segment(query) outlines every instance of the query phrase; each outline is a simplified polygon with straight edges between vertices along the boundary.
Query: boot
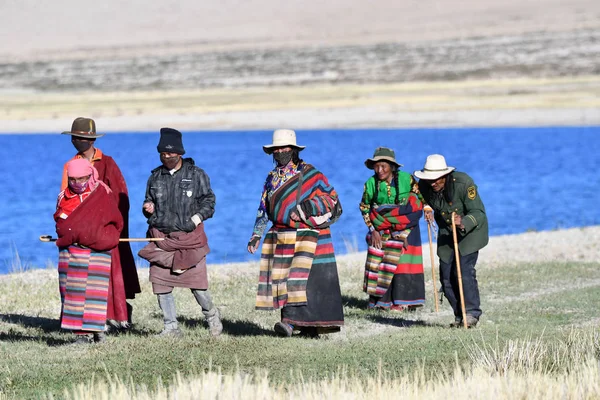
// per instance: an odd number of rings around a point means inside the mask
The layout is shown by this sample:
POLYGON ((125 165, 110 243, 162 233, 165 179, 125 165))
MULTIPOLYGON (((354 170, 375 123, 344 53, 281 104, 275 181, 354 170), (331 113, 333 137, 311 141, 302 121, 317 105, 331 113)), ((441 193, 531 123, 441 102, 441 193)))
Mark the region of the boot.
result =
POLYGON ((218 309, 213 304, 210 294, 208 290, 192 289, 192 292, 196 300, 201 307, 204 315, 209 327, 209 332, 212 337, 217 336, 222 333, 223 327, 220 317, 220 313, 218 309))
POLYGON ((171 293, 161 294, 157 294, 158 302, 160 307, 163 312, 164 328, 157 336, 169 336, 178 337, 182 336, 182 333, 178 327, 178 323, 176 317, 175 301, 172 292, 171 293))
POLYGON ((209 327, 209 331, 210 335, 214 337, 218 336, 222 333, 223 327, 220 317, 220 312, 215 306, 213 309, 212 315, 207 315, 206 318, 209 327))

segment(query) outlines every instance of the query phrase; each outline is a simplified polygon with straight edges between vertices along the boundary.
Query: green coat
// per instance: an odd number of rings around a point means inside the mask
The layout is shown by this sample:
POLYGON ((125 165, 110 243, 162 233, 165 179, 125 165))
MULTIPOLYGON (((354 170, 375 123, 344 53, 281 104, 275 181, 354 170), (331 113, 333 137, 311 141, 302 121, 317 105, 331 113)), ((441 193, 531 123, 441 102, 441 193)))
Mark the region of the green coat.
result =
POLYGON ((487 245, 489 240, 488 231, 488 223, 484 205, 479 194, 478 190, 471 177, 464 173, 455 171, 448 175, 446 186, 443 191, 450 194, 451 202, 446 201, 445 196, 439 196, 434 193, 430 185, 421 180, 419 184, 419 189, 427 204, 433 208, 435 220, 439 228, 437 254, 442 261, 449 263, 454 251, 451 214, 454 212, 461 216, 464 229, 457 228, 457 239, 460 254, 464 256, 478 251, 487 245))
POLYGON ((403 171, 398 171, 398 179, 395 185, 390 185, 384 181, 379 181, 379 187, 376 192, 377 179, 372 175, 365 183, 362 198, 359 207, 364 220, 368 228, 371 230, 372 226, 369 216, 372 206, 376 207, 385 204, 395 204, 398 193, 398 205, 406 205, 411 190, 416 183, 411 174, 403 171), (374 198, 377 191, 377 199, 374 198))

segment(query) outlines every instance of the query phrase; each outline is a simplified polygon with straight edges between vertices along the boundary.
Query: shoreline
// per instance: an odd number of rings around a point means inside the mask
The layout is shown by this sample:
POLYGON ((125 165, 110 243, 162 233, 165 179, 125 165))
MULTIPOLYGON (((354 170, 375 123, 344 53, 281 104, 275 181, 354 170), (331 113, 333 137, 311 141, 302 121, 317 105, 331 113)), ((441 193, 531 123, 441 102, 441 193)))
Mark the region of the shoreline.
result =
MULTIPOLYGON (((498 268, 504 266, 520 264, 582 262, 587 263, 597 263, 600 258, 600 225, 548 231, 530 232, 514 234, 491 236, 489 244, 481 250, 478 263, 478 268, 498 268), (560 246, 555 245, 560 242, 560 246)), ((259 260, 253 261, 218 264, 214 263, 207 264, 209 274, 213 280, 215 276, 235 276, 258 275, 259 260)), ((11 280, 35 280, 43 277, 52 278, 56 273, 55 268, 46 267, 30 269, 23 271, 0 274, 0 281, 11 280)), ((339 270, 363 268, 366 255, 366 250, 357 253, 335 254, 339 270)), ((424 268, 430 270, 431 266, 429 247, 428 243, 422 243, 422 251, 424 268)), ((138 267, 140 278, 144 282, 148 280, 147 267, 138 267)), ((436 256, 435 264, 437 269, 439 261, 436 256)))
POLYGON ((157 131, 161 126, 172 126, 182 130, 239 130, 274 129, 284 126, 299 129, 322 128, 498 127, 505 126, 600 126, 600 75, 583 77, 499 79, 381 84, 356 84, 252 87, 229 89, 109 92, 46 92, 0 91, 0 133, 38 133, 61 132, 69 128, 73 119, 79 116, 95 118, 99 132, 157 131))

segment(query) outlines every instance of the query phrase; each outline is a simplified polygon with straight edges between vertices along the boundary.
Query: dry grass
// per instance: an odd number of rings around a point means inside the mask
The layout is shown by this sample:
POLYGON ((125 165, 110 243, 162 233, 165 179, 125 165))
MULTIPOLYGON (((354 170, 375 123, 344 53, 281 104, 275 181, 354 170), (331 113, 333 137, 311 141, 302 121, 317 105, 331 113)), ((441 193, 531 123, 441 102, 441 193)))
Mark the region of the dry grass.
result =
POLYGON ((598 332, 588 333, 573 332, 566 342, 561 342, 554 346, 549 346, 541 339, 509 341, 502 349, 476 344, 469 349, 474 365, 470 368, 458 365, 451 371, 438 368, 433 371, 422 366, 409 373, 397 376, 384 371, 381 366, 369 379, 358 379, 342 369, 321 380, 304 379, 301 373, 290 373, 290 381, 285 384, 273 384, 267 372, 224 374, 220 371, 207 371, 195 376, 185 377, 179 373, 167 385, 159 381, 153 389, 115 378, 87 382, 65 392, 65 398, 74 400, 117 399, 136 399, 140 400, 159 399, 274 399, 362 399, 367 398, 390 399, 447 399, 450 392, 454 398, 499 399, 591 399, 600 397, 599 365, 597 357, 598 345, 598 332))
MULTIPOLYGON (((208 266, 214 301, 221 308, 225 330, 218 339, 210 338, 204 325, 201 311, 188 290, 175 290, 179 323, 185 336, 177 342, 152 336, 162 328, 161 315, 147 279, 147 269, 139 270, 143 292, 134 301, 134 328, 129 334, 108 337, 107 344, 84 347, 71 346, 72 334, 61 331, 57 320, 60 309, 56 272, 52 270, 34 270, 0 277, 0 398, 63 398, 218 398, 253 398, 363 398, 377 396, 383 398, 447 398, 448 393, 471 398, 593 398, 600 396, 597 386, 600 333, 597 327, 597 305, 600 300, 597 262, 560 261, 536 263, 500 263, 483 254, 478 269, 484 315, 476 330, 449 329, 448 324, 453 318, 446 302, 435 312, 431 294, 433 286, 427 254, 425 276, 428 299, 424 308, 414 313, 387 313, 366 310, 366 298, 361 288, 364 253, 337 257, 346 323, 342 331, 320 340, 275 338, 272 328, 279 314, 253 310, 258 266, 256 262, 208 266)), ((590 240, 597 231, 587 229, 580 232, 590 240)), ((569 230, 569 240, 577 240, 579 230, 569 230)), ((514 236, 519 243, 526 236, 514 236)))

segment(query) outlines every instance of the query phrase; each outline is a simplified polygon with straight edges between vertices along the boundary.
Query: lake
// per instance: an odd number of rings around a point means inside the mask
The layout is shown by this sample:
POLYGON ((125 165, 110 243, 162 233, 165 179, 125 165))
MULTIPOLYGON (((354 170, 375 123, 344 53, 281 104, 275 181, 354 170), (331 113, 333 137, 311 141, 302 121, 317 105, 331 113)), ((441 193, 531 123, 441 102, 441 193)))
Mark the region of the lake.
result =
MULTIPOLYGON (((478 186, 488 214, 491 235, 595 225, 600 224, 600 212, 595 206, 600 203, 600 159, 597 152, 600 147, 600 127, 541 127, 535 128, 394 129, 297 130, 298 144, 308 146, 301 154, 302 158, 322 171, 337 190, 344 208, 344 214, 331 230, 337 254, 366 249, 364 238, 366 230, 358 209, 364 183, 373 172, 363 165, 379 145, 393 148, 404 170, 410 172, 422 168, 428 154, 443 153, 449 165, 469 174, 478 186)), ((75 152, 68 135, 52 134, 24 134, 20 135, 0 135, 0 167, 5 173, 2 179, 3 195, 0 199, 0 214, 3 224, 0 233, 0 274, 18 269, 43 268, 58 261, 55 244, 39 242, 41 234, 55 234, 53 218, 63 165, 75 152)), ((212 251, 208 256, 209 264, 256 260, 261 256, 247 254, 246 245, 252 231, 262 187, 267 173, 273 167, 272 158, 263 152, 261 145, 271 143, 272 131, 202 131, 182 133, 186 154, 208 173, 217 199, 215 217, 206 221, 205 227, 212 251)), ((97 140, 97 147, 114 158, 124 174, 130 193, 130 236, 144 238, 147 225, 141 211, 147 179, 151 170, 160 164, 156 148, 159 138, 158 132, 111 133, 97 140)), ((143 245, 133 243, 132 247, 136 253, 143 245)), ((427 229, 422 229, 425 241, 427 229)))

